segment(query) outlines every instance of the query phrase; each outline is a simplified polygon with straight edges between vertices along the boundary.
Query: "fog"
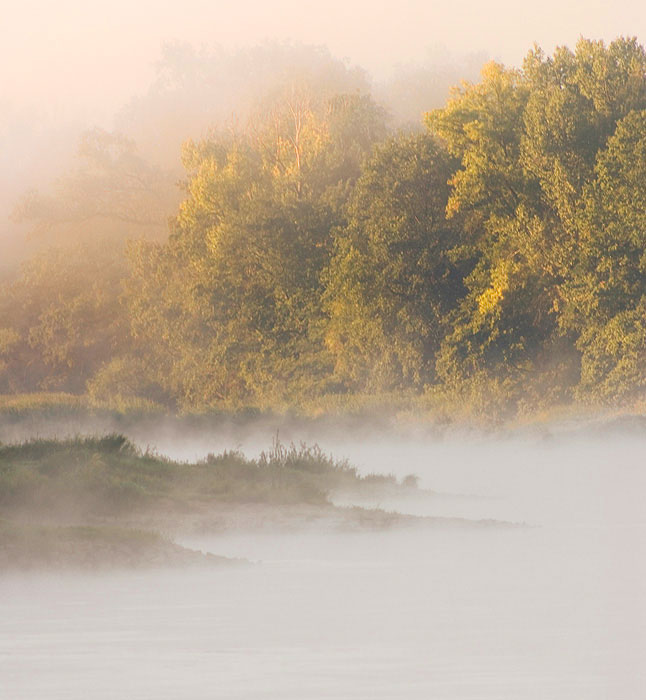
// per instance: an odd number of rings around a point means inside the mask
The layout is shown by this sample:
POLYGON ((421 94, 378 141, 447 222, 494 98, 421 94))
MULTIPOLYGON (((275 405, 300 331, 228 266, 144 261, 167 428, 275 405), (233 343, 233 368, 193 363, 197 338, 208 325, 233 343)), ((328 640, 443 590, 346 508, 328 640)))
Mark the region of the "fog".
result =
MULTIPOLYGON (((473 523, 437 520, 419 526, 364 533, 311 528, 301 531, 185 535, 181 544, 252 561, 254 565, 220 569, 63 575, 11 574, 0 577, 0 674, 7 697, 16 698, 340 698, 608 698, 636 699, 642 696, 646 647, 646 608, 643 595, 646 546, 644 440, 635 434, 494 437, 479 436, 426 439, 387 435, 323 435, 322 445, 348 457, 364 471, 419 475, 421 491, 414 499, 366 504, 423 515, 466 518, 473 523), (475 523, 482 518, 517 524, 493 523, 475 523)), ((195 452, 217 446, 235 447, 233 436, 209 434, 193 446, 195 452)), ((246 446, 260 445, 265 435, 261 430, 246 446)))
MULTIPOLYGON (((244 113, 276 82, 295 80, 295 71, 311 73, 313 57, 297 47, 316 47, 347 68, 348 74, 336 87, 370 89, 391 113, 394 125, 418 125, 423 112, 443 105, 450 85, 477 78, 479 68, 489 57, 516 66, 536 41, 549 53, 558 45, 574 45, 579 36, 609 41, 619 35, 645 37, 646 10, 638 4, 574 2, 564 6, 552 1, 532 6, 500 0, 484 4, 466 0, 458 4, 369 2, 311 4, 286 0, 209 3, 196 0, 180 4, 168 2, 103 3, 68 0, 54 4, 35 0, 11 4, 5 11, 0 44, 1 113, 0 118, 0 276, 8 276, 26 255, 49 241, 29 239, 30 222, 17 223, 9 218, 21 196, 29 190, 47 191, 72 167, 82 133, 95 127, 128 135, 145 158, 172 170, 176 179, 181 175, 179 151, 182 141, 204 135, 209 129, 244 113), (169 72, 169 56, 174 56, 176 73, 169 72), (290 47, 280 57, 276 47, 290 47)), ((172 197, 162 214, 172 215, 177 201, 172 197)))
MULTIPOLYGON (((41 248, 97 238, 98 232, 111 238, 164 238, 168 233, 167 221, 176 211, 182 193, 178 184, 185 174, 181 162, 181 144, 208 136, 214 130, 229 129, 245 123, 263 104, 280 90, 303 87, 321 97, 353 92, 372 93, 388 112, 392 128, 420 129, 423 112, 444 104, 450 87, 463 79, 475 79, 488 54, 470 52, 462 54, 436 49, 418 63, 397 64, 389 74, 378 79, 364 67, 332 54, 328 48, 317 44, 270 41, 230 49, 213 42, 200 46, 181 37, 158 42, 149 54, 152 69, 145 81, 125 94, 111 90, 111 81, 97 78, 98 94, 68 71, 61 72, 69 83, 51 100, 46 91, 62 76, 33 86, 33 96, 6 89, 0 123, 0 279, 15 273, 18 264, 41 248), (133 187, 126 171, 116 169, 110 181, 91 185, 93 170, 105 164, 89 161, 82 148, 87 135, 99 132, 114 140, 125 139, 133 153, 154 178, 147 186, 157 202, 154 219, 162 223, 152 231, 146 222, 138 226, 124 227, 115 196, 121 187, 133 187), (105 217, 79 215, 78 208, 91 208, 91 197, 113 202, 105 217), (106 108, 90 108, 94 98, 110 102, 106 108), (59 216, 51 203, 64 211, 71 208, 73 216, 59 216), (59 110, 61 95, 67 95, 71 102, 59 110), (82 236, 78 235, 76 220, 82 223, 82 236), (90 100, 85 107, 77 100, 90 100)), ((112 65, 117 78, 129 75, 131 69, 112 65)))
POLYGON ((550 52, 556 44, 573 44, 580 35, 609 40, 620 34, 641 35, 646 29, 646 9, 626 0, 613 4, 577 1, 563 5, 552 0, 541 4, 523 4, 506 0, 496 0, 485 4, 467 0, 454 4, 408 0, 400 3, 359 0, 348 4, 337 0, 318 4, 284 0, 246 0, 235 4, 194 0, 183 3, 142 1, 134 5, 121 0, 108 4, 67 0, 55 4, 32 0, 7 7, 0 58, 5 71, 3 83, 10 96, 32 104, 48 102, 53 113, 82 113, 96 119, 109 117, 115 105, 142 90, 152 77, 160 43, 180 39, 197 45, 214 43, 233 48, 274 39, 326 45, 337 56, 363 66, 382 77, 397 63, 422 62, 430 47, 444 46, 453 52, 466 53, 484 51, 507 63, 517 64, 535 40, 550 52))
MULTIPOLYGON (((100 411, 79 422, 33 416, 0 425, 0 442, 15 442, 33 437, 123 432, 142 450, 189 462, 229 449, 258 456, 278 433, 285 442, 314 444, 357 467, 361 474, 416 475, 420 489, 409 495, 330 493, 336 507, 380 509, 419 517, 387 529, 342 529, 333 522, 298 528, 171 533, 179 545, 245 561, 231 566, 170 569, 34 572, 0 571, 0 696, 18 700, 287 698, 433 698, 451 700, 642 699, 646 656, 646 525, 643 433, 592 424, 482 434, 463 428, 322 425, 314 420, 200 423, 200 419, 97 420, 100 411)), ((443 105, 452 85, 474 79, 489 58, 518 66, 535 41, 549 53, 558 45, 574 46, 579 36, 610 41, 621 34, 646 41, 646 6, 632 1, 524 4, 507 0, 442 4, 419 1, 306 3, 289 0, 225 2, 97 2, 28 0, 5 9, 0 44, 0 283, 17 274, 19 264, 46 246, 137 238, 164 239, 181 195, 181 144, 246 120, 279 90, 304 85, 317 94, 369 92, 388 114, 390 129, 419 130, 423 112, 443 105), (106 199, 108 213, 91 208, 133 172, 138 179, 144 222, 123 224, 129 198, 106 199), (92 161, 88 138, 106 146, 92 161)))

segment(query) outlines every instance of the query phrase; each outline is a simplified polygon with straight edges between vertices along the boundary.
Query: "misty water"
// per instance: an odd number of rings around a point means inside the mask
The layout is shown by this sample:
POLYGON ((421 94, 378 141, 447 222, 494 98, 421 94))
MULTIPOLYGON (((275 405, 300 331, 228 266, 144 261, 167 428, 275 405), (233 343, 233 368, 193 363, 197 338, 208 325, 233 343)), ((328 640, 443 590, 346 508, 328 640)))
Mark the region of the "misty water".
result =
MULTIPOLYGON (((646 679, 646 603, 644 599, 646 535, 644 442, 627 437, 574 440, 354 440, 321 440, 322 446, 352 460, 362 471, 420 475, 420 486, 437 494, 398 502, 361 503, 415 514, 512 521, 525 527, 438 525, 369 533, 342 533, 332 530, 282 534, 239 534, 187 537, 182 544, 258 563, 250 566, 100 574, 13 574, 0 576, 0 696, 13 699, 212 698, 432 698, 463 699, 642 698, 646 679)), ((222 438, 208 438, 198 444, 158 444, 170 455, 191 457, 222 446, 222 438)), ((262 435, 241 446, 251 452, 265 440, 262 435)))

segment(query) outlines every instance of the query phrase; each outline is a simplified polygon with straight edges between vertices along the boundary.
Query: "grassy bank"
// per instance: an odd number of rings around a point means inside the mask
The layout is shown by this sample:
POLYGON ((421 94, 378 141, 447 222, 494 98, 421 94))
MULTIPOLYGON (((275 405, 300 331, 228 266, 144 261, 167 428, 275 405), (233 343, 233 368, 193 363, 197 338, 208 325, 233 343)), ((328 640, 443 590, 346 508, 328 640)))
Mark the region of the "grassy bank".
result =
POLYGON ((316 446, 286 446, 276 441, 271 449, 250 460, 236 450, 208 456, 196 464, 175 462, 153 453, 140 451, 121 434, 102 437, 78 438, 65 440, 39 439, 0 447, 0 511, 30 514, 35 517, 118 517, 151 509, 187 512, 202 504, 215 503, 328 504, 327 495, 331 490, 375 482, 391 483, 393 479, 383 476, 361 478, 354 468, 325 454, 316 446))
POLYGON ((391 476, 360 477, 352 466, 326 455, 317 447, 285 445, 276 440, 271 449, 252 460, 237 452, 225 452, 194 463, 177 462, 138 449, 123 436, 115 434, 102 437, 88 437, 63 440, 36 439, 17 444, 0 446, 0 566, 38 567, 67 566, 95 567, 107 563, 118 565, 155 565, 200 562, 204 555, 185 550, 156 532, 174 533, 190 524, 190 528, 208 530, 283 528, 332 522, 339 527, 386 527, 393 523, 394 515, 357 509, 335 509, 328 499, 329 492, 344 489, 374 489, 376 484, 397 489, 397 483, 391 476))
POLYGON ((372 395, 332 395, 314 398, 298 407, 285 407, 282 411, 253 406, 222 409, 214 408, 177 412, 149 401, 133 400, 114 403, 98 403, 86 396, 61 393, 0 395, 0 442, 21 442, 36 435, 57 438, 80 434, 122 433, 140 444, 146 444, 146 438, 159 432, 199 438, 212 431, 227 432, 234 438, 247 436, 252 430, 291 432, 308 436, 306 440, 315 440, 325 432, 368 436, 388 430, 403 433, 409 431, 434 437, 467 432, 493 434, 567 429, 579 430, 591 424, 598 427, 623 425, 642 426, 646 420, 646 402, 639 401, 619 406, 604 406, 588 404, 564 404, 512 414, 505 414, 503 400, 481 407, 468 400, 457 401, 432 395, 407 393, 372 395))

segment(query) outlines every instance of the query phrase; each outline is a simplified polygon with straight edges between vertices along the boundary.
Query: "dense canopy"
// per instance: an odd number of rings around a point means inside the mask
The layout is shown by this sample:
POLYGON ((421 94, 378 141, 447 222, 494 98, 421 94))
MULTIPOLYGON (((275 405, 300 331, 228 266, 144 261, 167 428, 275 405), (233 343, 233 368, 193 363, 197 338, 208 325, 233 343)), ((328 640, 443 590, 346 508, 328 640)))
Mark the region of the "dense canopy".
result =
POLYGON ((158 233, 167 208, 177 207, 169 175, 137 154, 135 143, 117 135, 94 132, 84 140, 86 167, 65 177, 51 196, 29 195, 19 209, 38 231, 56 231, 51 250, 32 259, 0 295, 0 394, 52 390, 89 394, 98 401, 148 400, 181 409, 258 407, 300 410, 335 399, 401 394, 448 411, 519 412, 574 402, 617 404, 646 399, 646 51, 635 40, 621 38, 609 44, 581 39, 574 50, 559 47, 551 57, 533 48, 519 70, 489 62, 478 81, 454 89, 445 107, 428 112, 418 131, 392 132, 385 112, 365 90, 318 89, 321 83, 273 85, 246 120, 184 145, 182 199, 165 238, 158 233), (60 244, 67 226, 74 246, 60 244))

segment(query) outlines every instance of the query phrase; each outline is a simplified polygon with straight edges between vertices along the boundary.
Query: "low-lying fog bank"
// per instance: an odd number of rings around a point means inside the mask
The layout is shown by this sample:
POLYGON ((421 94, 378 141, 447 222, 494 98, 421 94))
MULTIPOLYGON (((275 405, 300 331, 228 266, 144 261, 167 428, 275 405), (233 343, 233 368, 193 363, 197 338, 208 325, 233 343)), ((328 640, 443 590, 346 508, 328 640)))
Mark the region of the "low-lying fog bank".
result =
MULTIPOLYGON (((270 526, 265 504, 231 505, 231 528, 186 528, 176 533, 176 544, 190 550, 253 562, 259 565, 45 574, 6 572, 0 577, 0 674, 3 690, 13 700, 191 698, 351 699, 378 698, 469 700, 569 700, 573 698, 641 700, 646 679, 646 603, 642 586, 646 575, 645 438, 638 432, 558 435, 549 439, 535 435, 450 437, 398 436, 384 431, 321 434, 320 447, 356 466, 358 475, 393 474, 395 479, 337 483, 329 491, 328 513, 380 514, 377 518, 402 518, 403 527, 342 527, 312 516, 320 504, 290 504, 302 514, 296 527, 270 526), (456 526, 455 518, 526 523, 529 527, 456 526), (446 520, 405 520, 408 515, 446 520)), ((269 445, 272 435, 262 430, 233 445, 231 434, 209 433, 194 441, 148 442, 174 458, 241 446, 250 457, 269 445)), ((304 432, 283 433, 284 440, 312 437, 304 432)), ((277 512, 288 518, 286 503, 277 512)))
POLYGON ((641 699, 643 690, 644 633, 643 566, 634 551, 644 545, 643 530, 616 533, 535 528, 503 531, 397 531, 356 534, 235 535, 190 541, 191 546, 218 547, 219 552, 262 560, 261 566, 188 569, 164 572, 0 577, 0 673, 7 696, 17 700, 70 700, 155 699, 268 698, 272 700, 342 698, 501 700, 641 699))
POLYGON ((359 508, 354 502, 414 498, 423 503, 437 497, 432 491, 418 489, 416 476, 408 475, 400 480, 389 474, 361 474, 347 461, 333 458, 316 446, 286 446, 275 437, 271 449, 252 459, 237 451, 224 451, 193 462, 177 462, 148 450, 143 452, 121 435, 60 440, 36 439, 14 445, 0 446, 0 569, 129 566, 166 566, 222 562, 209 552, 202 554, 179 546, 170 539, 197 533, 295 532, 382 530, 405 527, 449 527, 506 526, 497 522, 399 512, 374 505, 359 508), (346 504, 334 503, 332 498, 345 499, 346 504))

